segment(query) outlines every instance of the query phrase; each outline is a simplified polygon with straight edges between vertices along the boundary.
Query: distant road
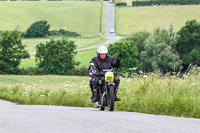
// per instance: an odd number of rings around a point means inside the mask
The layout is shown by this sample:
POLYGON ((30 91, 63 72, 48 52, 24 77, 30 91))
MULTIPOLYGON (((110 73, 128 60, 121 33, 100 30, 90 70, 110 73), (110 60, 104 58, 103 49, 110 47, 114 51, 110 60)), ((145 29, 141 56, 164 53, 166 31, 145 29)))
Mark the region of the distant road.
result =
POLYGON ((110 33, 110 29, 115 29, 114 18, 114 5, 113 3, 105 2, 104 2, 106 5, 106 17, 105 28, 107 41, 104 43, 93 46, 86 48, 76 50, 78 51, 82 51, 91 49, 96 48, 98 48, 100 46, 107 45, 116 41, 122 38, 123 37, 117 37, 115 33, 110 33))
POLYGON ((106 111, 102 112, 95 108, 63 107, 65 106, 50 106, 28 105, 17 105, 13 103, 1 100, 0 101, 0 133, 200 133, 200 119, 185 118, 181 118, 168 116, 154 115, 138 113, 130 112, 122 112, 116 111, 112 112, 106 111))

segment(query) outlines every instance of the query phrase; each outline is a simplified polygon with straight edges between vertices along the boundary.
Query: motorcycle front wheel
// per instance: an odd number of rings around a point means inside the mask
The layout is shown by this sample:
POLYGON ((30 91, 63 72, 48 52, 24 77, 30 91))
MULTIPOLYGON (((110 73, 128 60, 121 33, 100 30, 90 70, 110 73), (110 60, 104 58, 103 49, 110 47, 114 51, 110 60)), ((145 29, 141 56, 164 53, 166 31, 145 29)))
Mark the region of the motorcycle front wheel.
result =
POLYGON ((114 91, 114 86, 108 86, 109 92, 108 106, 108 110, 111 111, 115 110, 114 109, 115 96, 114 91))

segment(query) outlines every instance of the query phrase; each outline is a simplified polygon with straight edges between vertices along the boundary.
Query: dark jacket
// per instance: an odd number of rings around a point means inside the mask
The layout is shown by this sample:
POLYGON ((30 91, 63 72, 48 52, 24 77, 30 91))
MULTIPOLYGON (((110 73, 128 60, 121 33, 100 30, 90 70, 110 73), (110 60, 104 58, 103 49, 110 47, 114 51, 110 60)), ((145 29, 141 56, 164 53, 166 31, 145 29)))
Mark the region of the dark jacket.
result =
MULTIPOLYGON (((119 68, 120 64, 120 60, 113 59, 115 58, 112 56, 107 56, 105 60, 102 60, 98 57, 100 56, 97 56, 93 58, 92 59, 90 62, 90 63, 94 63, 94 65, 98 70, 100 72, 104 69, 111 69, 111 67, 115 68, 119 68)), ((89 66, 88 73, 90 72, 90 68, 89 66)))

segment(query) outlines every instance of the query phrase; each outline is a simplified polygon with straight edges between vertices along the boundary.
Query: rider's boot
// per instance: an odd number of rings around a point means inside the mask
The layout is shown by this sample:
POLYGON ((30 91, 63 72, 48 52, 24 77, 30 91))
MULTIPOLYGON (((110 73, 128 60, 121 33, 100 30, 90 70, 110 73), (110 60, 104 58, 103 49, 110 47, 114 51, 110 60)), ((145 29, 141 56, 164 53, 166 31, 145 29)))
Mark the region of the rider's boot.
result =
POLYGON ((115 101, 120 101, 122 100, 118 97, 117 96, 118 88, 116 88, 115 91, 115 101))
POLYGON ((92 92, 91 100, 94 98, 94 94, 92 92))
POLYGON ((115 101, 121 101, 121 99, 115 95, 115 101))
POLYGON ((90 101, 94 102, 97 102, 98 100, 98 94, 97 89, 93 89, 94 93, 94 98, 90 101))

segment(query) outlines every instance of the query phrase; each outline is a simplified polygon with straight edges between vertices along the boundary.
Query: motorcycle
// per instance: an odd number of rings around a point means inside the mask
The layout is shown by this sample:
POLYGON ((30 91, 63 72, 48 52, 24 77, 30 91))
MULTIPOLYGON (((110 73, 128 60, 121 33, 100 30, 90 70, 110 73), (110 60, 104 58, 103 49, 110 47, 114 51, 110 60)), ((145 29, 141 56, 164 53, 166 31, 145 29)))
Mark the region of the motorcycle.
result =
POLYGON ((115 83, 114 81, 116 74, 120 74, 116 72, 115 73, 113 69, 105 69, 101 71, 103 72, 98 72, 98 71, 95 67, 93 63, 91 63, 91 66, 93 70, 92 69, 92 74, 98 77, 99 81, 98 80, 99 87, 98 89, 99 99, 96 103, 96 106, 100 108, 100 111, 104 111, 106 106, 107 106, 109 111, 113 111, 114 110, 115 100, 115 83))

